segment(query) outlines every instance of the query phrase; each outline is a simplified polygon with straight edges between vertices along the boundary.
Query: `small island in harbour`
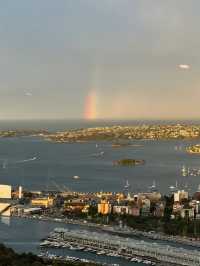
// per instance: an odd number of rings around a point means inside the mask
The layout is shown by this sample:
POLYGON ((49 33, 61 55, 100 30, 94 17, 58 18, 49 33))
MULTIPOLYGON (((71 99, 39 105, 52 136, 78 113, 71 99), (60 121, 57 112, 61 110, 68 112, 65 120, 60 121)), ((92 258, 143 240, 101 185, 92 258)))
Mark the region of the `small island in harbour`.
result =
POLYGON ((195 144, 197 145, 193 145, 186 148, 186 151, 191 154, 200 154, 200 144, 195 144))
POLYGON ((145 164, 145 160, 135 159, 126 158, 122 159, 113 161, 113 165, 124 166, 132 166, 141 165, 145 164))

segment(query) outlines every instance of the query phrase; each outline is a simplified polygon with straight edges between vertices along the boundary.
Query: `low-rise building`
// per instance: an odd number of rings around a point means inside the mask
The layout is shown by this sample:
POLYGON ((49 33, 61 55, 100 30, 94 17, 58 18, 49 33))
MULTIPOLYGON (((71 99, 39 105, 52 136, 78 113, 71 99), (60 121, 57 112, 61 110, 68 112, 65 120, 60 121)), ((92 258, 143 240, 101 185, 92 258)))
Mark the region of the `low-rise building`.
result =
POLYGON ((174 202, 181 202, 183 200, 187 200, 189 196, 187 191, 181 190, 180 190, 174 193, 174 202))
POLYGON ((11 193, 12 187, 9 185, 0 185, 0 199, 11 199, 11 193))
POLYGON ((173 214, 177 214, 182 210, 184 206, 178 202, 174 202, 173 207, 173 214))
POLYGON ((121 215, 125 214, 129 214, 129 206, 113 206, 113 213, 116 214, 120 214, 121 215))
POLYGON ((165 208, 164 204, 161 202, 162 203, 157 203, 155 206, 153 213, 154 216, 159 217, 163 217, 164 216, 164 212, 165 208))
POLYGON ((54 204, 54 199, 49 197, 46 197, 42 198, 35 198, 31 200, 31 205, 34 206, 38 206, 48 208, 48 207, 52 207, 54 204))
POLYGON ((111 214, 112 207, 110 203, 106 200, 101 200, 101 201, 98 205, 98 213, 105 215, 109 214, 110 212, 111 214))
POLYGON ((136 217, 140 216, 140 208, 136 206, 134 207, 130 207, 129 210, 129 215, 135 216, 136 217))
POLYGON ((186 218, 190 219, 194 218, 195 213, 193 208, 183 208, 180 212, 181 218, 186 218))

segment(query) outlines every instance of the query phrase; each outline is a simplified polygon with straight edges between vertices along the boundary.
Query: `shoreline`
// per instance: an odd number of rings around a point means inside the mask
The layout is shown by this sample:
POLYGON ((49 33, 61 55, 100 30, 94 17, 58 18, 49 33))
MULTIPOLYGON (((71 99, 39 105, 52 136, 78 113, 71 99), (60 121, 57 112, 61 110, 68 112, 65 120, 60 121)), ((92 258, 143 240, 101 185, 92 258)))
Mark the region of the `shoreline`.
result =
POLYGON ((22 216, 13 215, 12 217, 18 218, 29 219, 37 220, 41 221, 52 222, 67 224, 83 226, 88 228, 92 228, 100 230, 107 233, 113 234, 117 234, 123 236, 131 236, 142 237, 146 238, 150 240, 156 240, 165 241, 169 243, 177 244, 181 244, 192 247, 200 248, 200 240, 191 239, 191 238, 177 236, 167 235, 161 233, 151 232, 140 231, 140 230, 130 228, 126 229, 115 228, 111 226, 107 225, 102 225, 85 221, 68 219, 67 218, 61 219, 63 218, 44 217, 38 216, 30 216, 20 215, 22 216))

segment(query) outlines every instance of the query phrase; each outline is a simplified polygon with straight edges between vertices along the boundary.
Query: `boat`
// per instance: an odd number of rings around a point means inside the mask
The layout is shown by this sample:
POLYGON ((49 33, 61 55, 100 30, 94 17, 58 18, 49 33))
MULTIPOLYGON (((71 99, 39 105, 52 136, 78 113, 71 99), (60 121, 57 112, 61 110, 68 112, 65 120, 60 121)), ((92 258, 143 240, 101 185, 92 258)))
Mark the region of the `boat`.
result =
POLYGON ((106 252, 102 250, 102 251, 97 252, 96 254, 98 255, 102 255, 106 254, 106 252))
POLYGON ((153 182, 151 186, 149 188, 151 192, 156 192, 157 191, 156 182, 154 179, 153 182))
POLYGON ((72 179, 80 179, 80 177, 76 175, 72 177, 74 178, 72 179))
POLYGON ((70 250, 79 250, 79 248, 78 247, 70 246, 70 250))
POLYGON ((169 186, 170 191, 173 192, 177 191, 178 189, 178 182, 177 180, 175 186, 173 185, 169 186))
POLYGON ((104 151, 100 151, 102 152, 92 154, 93 157, 99 157, 103 156, 105 152, 104 151))
POLYGON ((127 180, 126 179, 126 184, 124 185, 124 189, 129 189, 130 187, 129 181, 127 180))

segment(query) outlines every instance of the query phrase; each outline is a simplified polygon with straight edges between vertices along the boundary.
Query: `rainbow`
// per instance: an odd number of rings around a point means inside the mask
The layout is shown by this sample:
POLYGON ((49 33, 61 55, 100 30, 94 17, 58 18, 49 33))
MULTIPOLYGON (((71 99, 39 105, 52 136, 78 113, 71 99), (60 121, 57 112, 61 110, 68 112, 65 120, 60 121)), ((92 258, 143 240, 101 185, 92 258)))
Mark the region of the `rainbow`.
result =
POLYGON ((86 98, 85 105, 84 119, 95 119, 97 118, 96 101, 96 92, 95 90, 91 90, 87 96, 86 98))

